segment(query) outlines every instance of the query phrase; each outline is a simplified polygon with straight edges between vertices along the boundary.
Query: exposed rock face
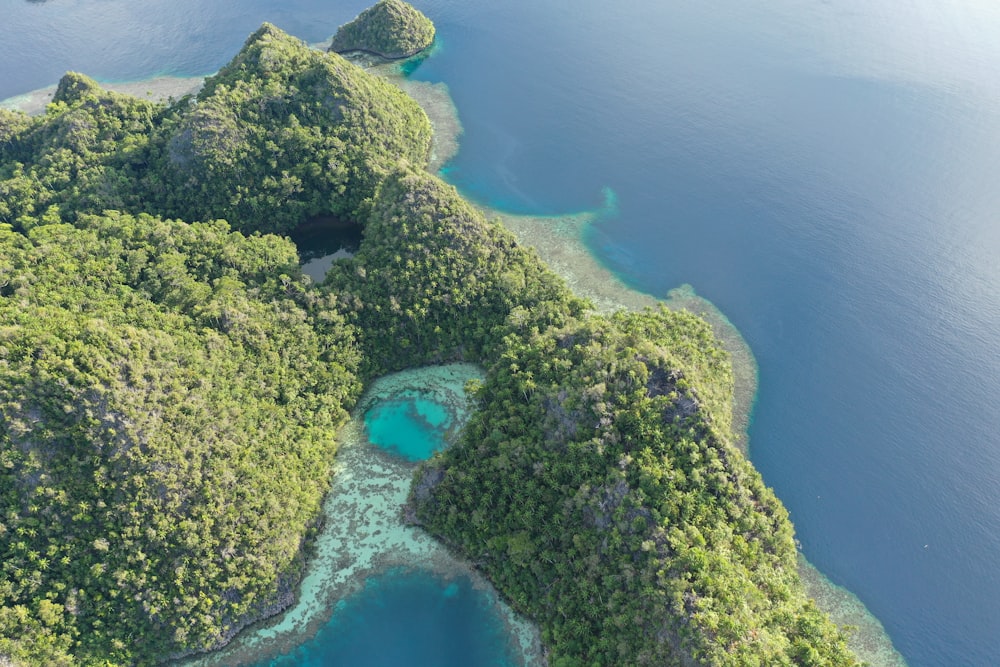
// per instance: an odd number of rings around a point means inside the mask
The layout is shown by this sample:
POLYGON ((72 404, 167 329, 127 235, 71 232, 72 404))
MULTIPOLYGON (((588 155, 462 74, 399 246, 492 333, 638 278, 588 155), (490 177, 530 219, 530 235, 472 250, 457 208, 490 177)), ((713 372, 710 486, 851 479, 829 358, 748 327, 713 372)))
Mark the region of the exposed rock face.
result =
POLYGON ((363 12, 351 22, 340 27, 332 41, 330 51, 341 53, 353 51, 365 51, 390 59, 405 58, 416 54, 429 46, 433 42, 435 31, 433 23, 425 16, 409 4, 401 0, 382 0, 363 12))

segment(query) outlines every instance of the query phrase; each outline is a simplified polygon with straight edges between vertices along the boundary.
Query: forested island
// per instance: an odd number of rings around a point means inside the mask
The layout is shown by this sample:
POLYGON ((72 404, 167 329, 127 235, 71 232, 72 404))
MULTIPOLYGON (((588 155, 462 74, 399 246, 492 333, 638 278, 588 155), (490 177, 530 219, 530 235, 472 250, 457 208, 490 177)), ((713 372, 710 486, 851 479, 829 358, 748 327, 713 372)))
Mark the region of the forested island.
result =
POLYGON ((503 228, 426 170, 432 127, 421 108, 398 89, 332 53, 320 52, 266 24, 196 96, 161 105, 108 91, 83 75, 67 73, 44 117, 0 111, 0 661, 21 665, 150 665, 224 645, 247 623, 277 613, 292 600, 331 475, 339 428, 365 385, 392 370, 462 359, 484 366, 487 378, 473 390, 478 406, 460 442, 416 471, 409 516, 482 569, 512 606, 540 625, 552 665, 856 665, 843 632, 807 599, 797 573, 792 528, 784 508, 733 444, 730 359, 700 317, 663 309, 601 316, 503 228), (321 216, 364 229, 359 253, 335 265, 320 285, 301 274, 296 247, 282 234, 321 216))
POLYGON ((403 0, 379 0, 376 4, 367 9, 352 21, 339 28, 332 39, 330 50, 339 53, 362 51, 390 59, 406 58, 415 55, 432 44, 435 34, 434 25, 427 17, 403 0))

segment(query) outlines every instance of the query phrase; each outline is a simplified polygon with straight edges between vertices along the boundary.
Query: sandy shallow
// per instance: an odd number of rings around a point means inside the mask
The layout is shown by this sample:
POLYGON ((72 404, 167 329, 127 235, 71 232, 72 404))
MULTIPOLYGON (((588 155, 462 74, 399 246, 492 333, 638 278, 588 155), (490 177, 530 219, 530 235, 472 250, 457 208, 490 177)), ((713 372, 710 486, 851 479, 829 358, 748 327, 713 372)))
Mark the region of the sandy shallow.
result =
MULTIPOLYGON (((185 95, 196 93, 203 85, 205 77, 182 77, 162 76, 138 82, 114 83, 98 82, 104 88, 157 102, 165 102, 171 99, 179 99, 185 95)), ((30 115, 38 115, 44 113, 56 90, 57 85, 53 85, 0 101, 0 107, 21 111, 30 115)))
POLYGON ((185 664, 193 667, 248 664, 295 648, 327 622, 337 602, 363 589, 366 579, 399 567, 429 571, 446 583, 459 577, 469 577, 478 591, 488 599, 506 626, 515 652, 526 666, 544 664, 540 639, 537 629, 502 602, 490 583, 467 564, 453 557, 443 546, 418 527, 404 525, 402 514, 415 465, 391 456, 368 442, 363 425, 363 415, 374 402, 397 395, 408 388, 433 391, 436 401, 445 403, 457 422, 465 421, 470 407, 463 389, 467 380, 484 378, 481 368, 465 363, 408 370, 378 379, 357 405, 351 420, 344 429, 331 491, 322 508, 325 522, 317 538, 295 604, 285 612, 241 633, 229 646, 185 664))

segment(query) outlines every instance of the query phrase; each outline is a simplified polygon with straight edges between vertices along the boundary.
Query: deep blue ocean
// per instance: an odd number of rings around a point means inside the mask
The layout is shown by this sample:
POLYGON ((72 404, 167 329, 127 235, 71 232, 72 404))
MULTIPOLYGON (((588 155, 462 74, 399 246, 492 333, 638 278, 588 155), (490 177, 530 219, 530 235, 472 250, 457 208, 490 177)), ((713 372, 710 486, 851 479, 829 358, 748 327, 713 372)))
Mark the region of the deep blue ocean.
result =
MULTIPOLYGON (((684 282, 717 305, 745 336, 759 362, 761 383, 749 441, 753 461, 790 510, 804 554, 830 579, 857 594, 883 623, 897 647, 913 667, 1000 665, 1000 4, 986 0, 718 0, 709 4, 675 0, 553 1, 415 0, 437 24, 441 47, 412 76, 448 84, 465 127, 461 150, 446 176, 470 197, 511 211, 552 214, 599 207, 605 186, 617 193, 618 213, 591 230, 588 242, 594 254, 634 287, 659 295, 684 282)), ((103 80, 134 80, 158 74, 205 74, 224 64, 261 21, 268 20, 308 41, 321 41, 366 6, 369 0, 49 0, 2 0, 0 99, 55 82, 65 69, 79 70, 103 80)))

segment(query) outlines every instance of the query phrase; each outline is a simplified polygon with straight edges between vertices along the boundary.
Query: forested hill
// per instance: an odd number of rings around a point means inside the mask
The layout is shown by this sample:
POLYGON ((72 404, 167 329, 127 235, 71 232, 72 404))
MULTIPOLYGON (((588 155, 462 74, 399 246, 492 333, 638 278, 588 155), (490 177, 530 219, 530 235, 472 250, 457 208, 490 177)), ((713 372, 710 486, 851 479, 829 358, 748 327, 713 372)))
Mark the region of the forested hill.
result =
POLYGON ((383 79, 370 75, 337 55, 314 50, 267 24, 255 33, 234 60, 207 81, 192 111, 181 108, 157 136, 152 173, 144 188, 162 205, 164 214, 190 219, 224 217, 245 231, 288 231, 306 219, 318 215, 330 215, 356 221, 384 176, 401 160, 420 166, 425 164, 430 152, 431 128, 425 113, 414 101, 383 79))
POLYGON ((246 621, 287 605, 302 566, 303 544, 329 485, 337 432, 360 389, 355 333, 330 296, 306 287, 294 245, 279 237, 235 234, 226 222, 193 223, 224 216, 245 231, 289 229, 312 215, 363 216, 383 176, 401 160, 425 164, 431 130, 424 112, 399 90, 334 55, 314 50, 267 24, 250 37, 236 58, 207 83, 199 98, 165 106, 106 91, 84 75, 67 74, 46 114, 38 119, 0 110, 0 635, 0 655, 27 664, 152 664, 166 657, 219 645, 246 621), (184 216, 191 224, 151 216, 143 212, 184 216))
POLYGON ((426 173, 403 168, 391 175, 380 187, 370 216, 365 222, 365 239, 357 256, 334 265, 323 287, 337 295, 351 321, 356 325, 364 353, 362 365, 367 377, 412 366, 459 359, 481 362, 492 358, 514 322, 528 331, 562 324, 584 312, 587 304, 572 295, 563 282, 541 263, 536 254, 518 246, 512 234, 495 223, 490 223, 451 186, 426 173))
POLYGON ((0 109, 0 220, 25 230, 47 215, 73 220, 78 213, 112 209, 192 220, 225 218, 242 231, 287 232, 308 218, 324 215, 354 220, 365 215, 364 207, 385 175, 401 160, 420 166, 427 161, 432 130, 425 114, 413 100, 384 80, 368 74, 337 55, 318 52, 266 23, 248 39, 236 57, 206 82, 196 101, 182 100, 168 107, 101 89, 95 82, 77 73, 66 74, 46 115, 35 120, 0 109))
POLYGON ((796 574, 791 526, 780 504, 730 441, 731 371, 707 325, 691 314, 660 312, 598 317, 540 259, 425 169, 430 139, 429 120, 415 103, 390 84, 265 24, 196 97, 163 106, 106 91, 84 75, 67 74, 46 114, 38 119, 0 110, 0 665, 144 665, 222 644, 245 623, 287 605, 301 571, 305 545, 329 483, 337 431, 365 381, 390 370, 459 358, 487 367, 477 412, 462 442, 419 472, 412 507, 425 525, 485 570, 505 597, 540 625, 556 664, 855 665, 837 628, 806 600, 796 574), (286 231, 318 214, 364 228, 361 251, 316 286, 302 276, 291 241, 255 232, 286 231))
POLYGON ((435 35, 434 25, 429 19, 411 5, 403 0, 380 0, 375 5, 367 9, 352 21, 340 27, 332 39, 330 50, 336 52, 363 51, 392 59, 408 57, 418 53, 431 45, 435 35))
POLYGON ((301 566, 301 545, 328 486, 337 430, 359 388, 353 374, 358 358, 349 327, 299 282, 294 245, 276 237, 243 237, 221 223, 191 224, 112 214, 80 217, 76 225, 44 224, 23 235, 0 226, 0 593, 0 653, 44 666, 67 663, 106 664, 150 663, 167 655, 215 645, 240 623, 288 597, 301 566))
POLYGON ((792 526, 783 507, 732 442, 731 426, 733 379, 730 363, 707 323, 690 313, 664 311, 595 316, 530 252, 517 247, 509 233, 490 222, 438 178, 404 169, 388 178, 377 193, 360 254, 334 266, 323 287, 334 292, 357 327, 367 373, 375 374, 413 365, 459 358, 476 360, 488 369, 477 409, 461 441, 416 473, 410 501, 418 520, 482 569, 515 607, 540 624, 555 665, 857 665, 844 636, 805 595, 798 577, 792 526))
POLYGON ((518 610, 539 621, 554 666, 593 665, 856 665, 843 636, 805 595, 798 579, 792 528, 783 507, 731 441, 728 422, 733 375, 707 324, 691 314, 665 311, 585 317, 566 326, 507 338, 478 393, 479 406, 459 443, 418 471, 410 497, 419 521, 480 566, 518 610))

